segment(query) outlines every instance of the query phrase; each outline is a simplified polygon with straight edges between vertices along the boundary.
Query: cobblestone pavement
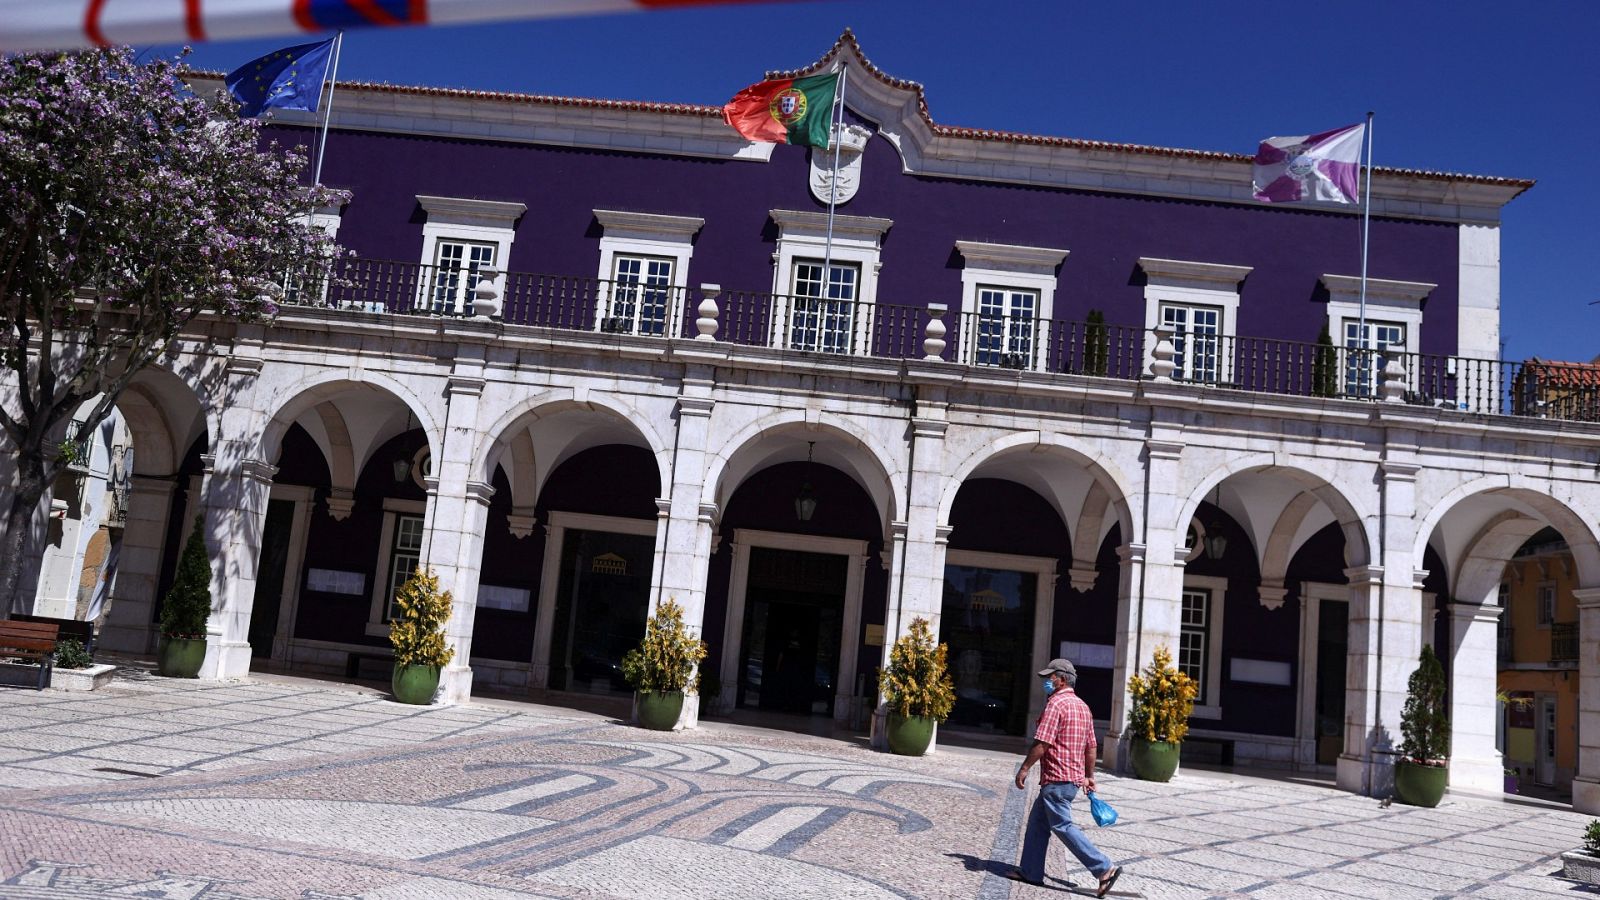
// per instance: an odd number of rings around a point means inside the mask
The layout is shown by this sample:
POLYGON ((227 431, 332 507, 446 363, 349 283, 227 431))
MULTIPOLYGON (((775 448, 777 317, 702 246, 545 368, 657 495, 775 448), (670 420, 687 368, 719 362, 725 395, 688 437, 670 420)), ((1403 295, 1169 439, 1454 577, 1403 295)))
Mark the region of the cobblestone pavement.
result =
MULTIPOLYGON (((94 694, 0 690, 0 898, 156 897, 177 900, 253 898, 628 898, 979 898, 1092 896, 1092 879, 1055 848, 1047 887, 1034 888, 1006 881, 1030 796, 1010 786, 1016 755, 952 748, 923 760, 888 757, 856 743, 714 723, 683 735, 646 732, 593 714, 521 704, 418 708, 395 704, 374 691, 285 679, 214 684, 157 679, 136 674, 94 694)), ((1101 794, 1119 809, 1121 822, 1091 835, 1126 871, 1112 897, 1531 897, 1571 893, 1575 885, 1557 878, 1559 851, 1575 845, 1588 818, 1564 811, 1452 797, 1434 811, 1391 806, 1310 784, 1207 773, 1181 774, 1166 786, 1102 775, 1101 794)))

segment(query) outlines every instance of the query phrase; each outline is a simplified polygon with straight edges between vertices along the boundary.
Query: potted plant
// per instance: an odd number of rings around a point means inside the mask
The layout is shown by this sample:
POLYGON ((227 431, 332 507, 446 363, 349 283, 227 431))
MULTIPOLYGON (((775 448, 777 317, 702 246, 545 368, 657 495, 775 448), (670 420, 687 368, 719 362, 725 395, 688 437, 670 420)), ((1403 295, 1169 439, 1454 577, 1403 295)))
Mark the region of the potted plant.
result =
POLYGON ((1436 807, 1445 792, 1448 779, 1447 760, 1449 753, 1450 727, 1446 703, 1446 684, 1442 667, 1430 646, 1424 646, 1416 669, 1408 680, 1408 694, 1401 715, 1401 734, 1400 757, 1395 766, 1395 794, 1404 804, 1425 807, 1436 807))
POLYGON ((900 637, 892 648, 888 667, 880 672, 879 685, 889 712, 886 735, 890 751, 898 755, 917 756, 925 754, 931 741, 936 724, 948 718, 955 700, 954 688, 947 669, 947 644, 935 643, 929 620, 918 616, 911 621, 908 632, 900 637))
POLYGON ((450 615, 453 601, 450 591, 440 591, 438 577, 431 570, 419 567, 398 590, 396 600, 401 615, 390 623, 390 636, 395 658, 390 687, 398 701, 411 704, 430 704, 437 689, 441 669, 453 659, 454 649, 446 646, 443 629, 450 615))
POLYGON ((638 723, 647 729, 671 731, 681 716, 685 695, 696 690, 696 666, 707 654, 705 643, 689 634, 683 620, 683 609, 671 598, 661 603, 646 625, 646 632, 639 646, 625 654, 621 664, 624 677, 635 690, 638 723))
POLYGON ((1172 667, 1170 651, 1164 646, 1157 646, 1143 675, 1135 674, 1129 678, 1129 690, 1132 700, 1129 725, 1132 736, 1130 755, 1135 773, 1140 779, 1160 782, 1169 781, 1178 766, 1180 745, 1188 730, 1187 722, 1193 710, 1197 688, 1190 676, 1172 667))
POLYGON ((161 613, 161 641, 158 650, 158 674, 169 677, 196 678, 203 664, 206 653, 206 627, 211 611, 210 589, 212 572, 204 540, 204 516, 197 516, 179 560, 177 573, 163 603, 161 613))
POLYGON ((1592 820, 1585 828, 1582 849, 1562 852, 1563 869, 1562 877, 1591 885, 1600 884, 1600 820, 1592 820))

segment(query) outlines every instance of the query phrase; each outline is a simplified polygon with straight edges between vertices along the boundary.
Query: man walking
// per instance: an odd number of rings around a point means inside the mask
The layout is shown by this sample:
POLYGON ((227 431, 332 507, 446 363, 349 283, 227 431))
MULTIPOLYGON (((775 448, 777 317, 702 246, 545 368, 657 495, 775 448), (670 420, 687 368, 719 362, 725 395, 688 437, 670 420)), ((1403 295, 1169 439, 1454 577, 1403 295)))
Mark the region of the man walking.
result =
POLYGON ((1006 877, 1035 885, 1042 885, 1050 832, 1056 834, 1087 869, 1098 879, 1097 897, 1104 897, 1121 874, 1121 867, 1114 865, 1071 820, 1070 806, 1081 788, 1092 793, 1095 789, 1096 743, 1092 716, 1087 704, 1075 694, 1076 670, 1069 660, 1057 658, 1037 674, 1043 678, 1047 700, 1034 735, 1034 741, 1015 777, 1016 788, 1025 789, 1029 769, 1040 763, 1040 790, 1027 824, 1019 868, 1009 871, 1006 877))

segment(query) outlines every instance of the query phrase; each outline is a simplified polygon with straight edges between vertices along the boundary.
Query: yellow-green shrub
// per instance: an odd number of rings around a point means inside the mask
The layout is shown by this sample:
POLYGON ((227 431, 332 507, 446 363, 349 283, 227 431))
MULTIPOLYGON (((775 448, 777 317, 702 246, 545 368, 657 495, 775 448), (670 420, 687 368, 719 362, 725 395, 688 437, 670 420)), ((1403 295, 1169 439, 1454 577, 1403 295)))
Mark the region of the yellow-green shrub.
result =
POLYGON ((879 684, 889 710, 899 715, 931 718, 941 722, 949 716, 955 700, 954 688, 947 670, 947 645, 935 643, 928 619, 919 617, 912 620, 908 632, 897 640, 891 652, 889 666, 879 673, 879 684))
POLYGON ((397 593, 396 602, 401 614, 390 624, 390 638, 397 666, 425 666, 442 668, 452 660, 454 649, 446 646, 443 629, 450 615, 453 599, 450 591, 440 591, 438 578, 431 570, 419 568, 404 583, 397 593))
POLYGON ((1197 690, 1195 683, 1189 676, 1172 667, 1170 651, 1163 645, 1155 649, 1152 661, 1146 668, 1143 675, 1132 675, 1129 680, 1129 692, 1132 698, 1129 724, 1134 737, 1150 741, 1182 742, 1188 730, 1187 720, 1192 713, 1197 690))
POLYGON ((670 598, 659 604, 656 612, 647 622, 645 635, 639 646, 624 655, 621 666, 624 677, 635 690, 644 693, 659 693, 679 691, 694 693, 696 686, 695 665, 706 656, 707 650, 704 642, 689 635, 683 620, 683 609, 670 598))

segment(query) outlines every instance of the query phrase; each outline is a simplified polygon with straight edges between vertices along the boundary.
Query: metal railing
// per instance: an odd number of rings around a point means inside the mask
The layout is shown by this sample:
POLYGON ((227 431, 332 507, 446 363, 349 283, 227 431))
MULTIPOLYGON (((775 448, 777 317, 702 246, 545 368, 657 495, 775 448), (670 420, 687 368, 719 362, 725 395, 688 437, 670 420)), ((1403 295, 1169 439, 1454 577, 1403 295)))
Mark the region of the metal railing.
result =
MULTIPOLYGON (((924 357, 932 319, 940 316, 947 331, 939 358, 977 367, 1131 380, 1148 379, 1168 362, 1171 381, 1262 393, 1335 399, 1386 400, 1473 413, 1600 421, 1600 368, 1537 361, 1511 362, 1244 336, 1232 336, 1101 323, 958 312, 936 314, 931 308, 746 291, 723 291, 716 295, 715 341, 827 355, 900 359, 924 357)), ((506 323, 649 337, 694 337, 701 291, 663 285, 347 257, 286 277, 285 303, 411 315, 472 316, 483 277, 498 295, 499 318, 506 323)))
POLYGON ((1554 623, 1551 627, 1551 642, 1550 661, 1551 665, 1575 664, 1578 660, 1578 624, 1574 623, 1554 623))

